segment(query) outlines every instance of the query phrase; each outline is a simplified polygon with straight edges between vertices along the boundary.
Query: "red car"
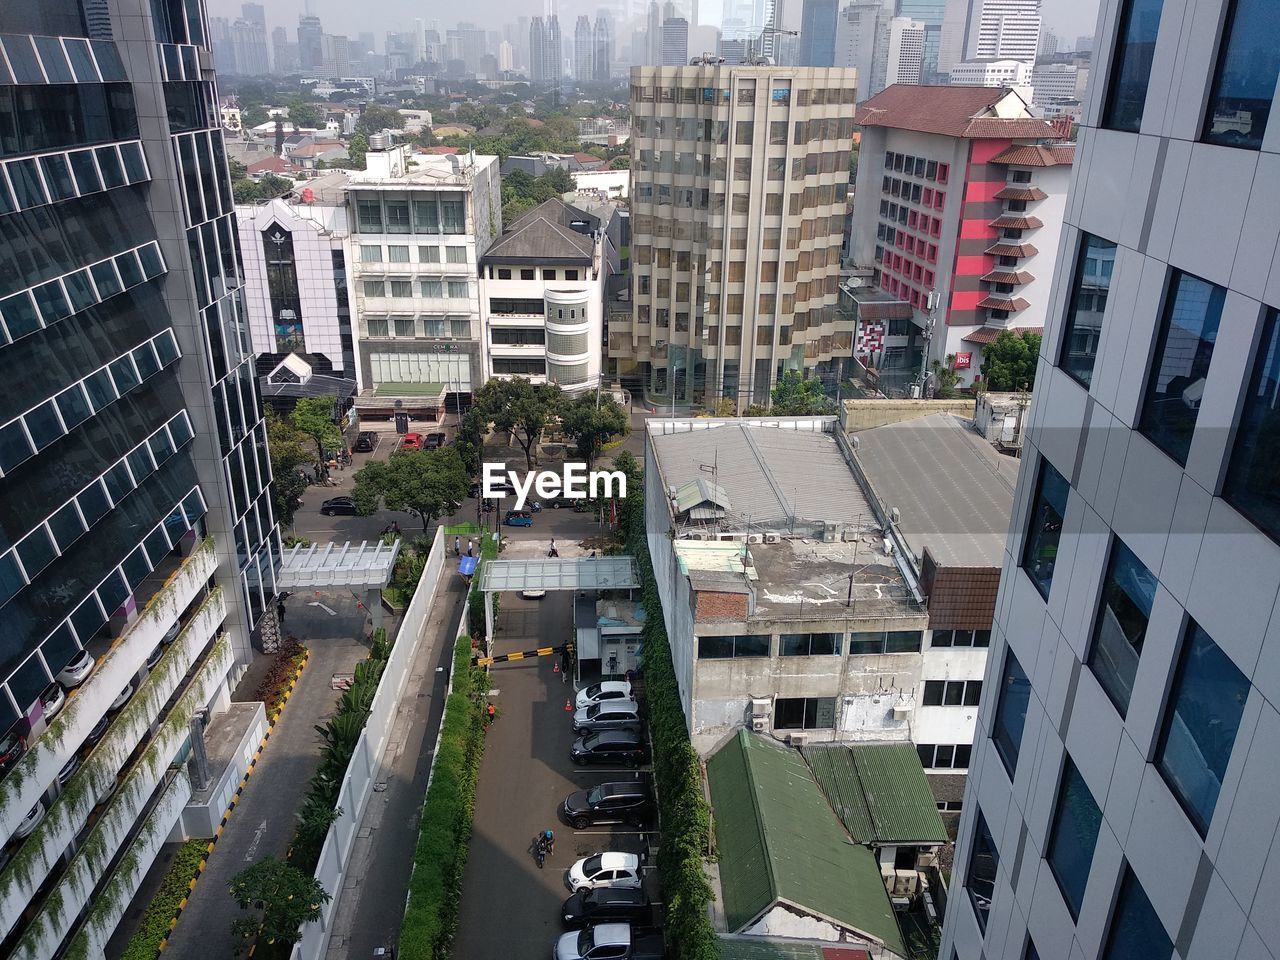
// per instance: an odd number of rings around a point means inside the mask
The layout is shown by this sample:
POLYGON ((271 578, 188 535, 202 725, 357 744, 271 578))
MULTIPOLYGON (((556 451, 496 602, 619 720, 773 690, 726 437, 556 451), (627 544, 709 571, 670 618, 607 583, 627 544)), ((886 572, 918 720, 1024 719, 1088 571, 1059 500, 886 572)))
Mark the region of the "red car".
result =
POLYGON ((410 432, 405 434, 402 440, 401 448, 405 450, 423 450, 423 438, 421 434, 416 432, 410 432))

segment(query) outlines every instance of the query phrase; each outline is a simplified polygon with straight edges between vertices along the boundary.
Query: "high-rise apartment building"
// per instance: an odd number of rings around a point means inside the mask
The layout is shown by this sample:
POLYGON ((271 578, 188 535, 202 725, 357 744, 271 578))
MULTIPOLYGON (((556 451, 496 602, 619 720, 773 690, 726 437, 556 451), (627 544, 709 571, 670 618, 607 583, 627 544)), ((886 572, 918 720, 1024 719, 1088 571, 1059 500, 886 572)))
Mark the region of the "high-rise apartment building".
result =
POLYGON ((1015 59, 1033 63, 1037 56, 1041 25, 1040 0, 974 0, 973 16, 976 20, 976 30, 971 26, 967 51, 968 59, 1015 59))
POLYGON ((661 64, 675 66, 687 63, 689 57, 688 46, 689 24, 685 18, 672 16, 664 19, 662 29, 662 43, 661 64))
POLYGON ((889 42, 886 65, 886 84, 910 84, 917 85, 921 82, 925 37, 925 24, 906 17, 895 17, 889 21, 889 42))
POLYGON ((1280 511, 1275 497, 1280 374, 1280 277, 1275 258, 1280 222, 1271 208, 1280 180, 1270 157, 1280 131, 1269 124, 1280 66, 1273 6, 1252 0, 1206 0, 1193 6, 1108 0, 1099 15, 1098 82, 1090 85, 1080 130, 1082 162, 1067 206, 1064 244, 1027 428, 987 674, 959 840, 941 956, 960 960, 1087 957, 1103 960, 1262 960, 1274 954, 1280 931, 1272 881, 1280 873, 1276 788, 1280 750, 1280 511))
POLYGON ((558 18, 553 14, 546 17, 533 17, 530 22, 529 34, 530 52, 530 79, 532 83, 542 85, 558 85, 562 78, 563 49, 558 18))
POLYGON ((803 66, 828 67, 835 66, 836 42, 836 24, 839 11, 839 0, 804 0, 802 9, 798 63, 803 66))
POLYGON ((298 55, 298 43, 289 41, 287 31, 283 26, 278 26, 273 29, 271 36, 273 71, 277 74, 285 75, 296 72, 299 68, 298 55))
POLYGON ((320 18, 312 15, 300 15, 297 29, 299 65, 304 72, 318 71, 324 63, 324 32, 320 18))
POLYGON ((835 58, 836 67, 855 68, 860 97, 864 99, 879 92, 886 84, 889 43, 889 25, 894 16, 894 0, 858 0, 842 8, 837 22, 835 58))
POLYGON ((896 7, 897 15, 919 21, 924 24, 924 45, 922 57, 922 83, 935 83, 940 76, 938 62, 942 25, 945 15, 946 0, 898 0, 896 7))
POLYGON ((644 59, 639 62, 646 65, 661 65, 662 49, 662 19, 659 5, 655 0, 651 0, 647 14, 647 24, 646 31, 647 47, 644 59))
POLYGON ((107 0, 87 18, 80 2, 9 4, 0 9, 0 36, 15 85, 0 86, 6 176, 0 183, 0 524, 0 722, 13 744, 0 781, 0 830, 10 846, 0 866, 0 954, 13 957, 99 956, 171 829, 221 802, 245 771, 238 759, 211 780, 186 761, 205 724, 228 731, 228 714, 243 722, 230 742, 258 741, 266 727, 262 710, 227 711, 231 690, 251 655, 250 634, 273 597, 282 555, 272 506, 270 462, 240 297, 241 274, 231 195, 201 3, 107 0))
POLYGON ((851 351, 852 323, 838 308, 839 257, 845 217, 855 80, 852 70, 700 64, 681 67, 635 68, 631 72, 632 266, 633 315, 630 329, 610 322, 610 356, 618 358, 620 370, 649 394, 682 403, 728 397, 741 407, 768 399, 770 389, 783 369, 832 372, 851 351))
POLYGON ((574 79, 580 82, 589 81, 593 78, 594 52, 594 33, 590 18, 585 15, 581 15, 576 19, 574 37, 574 79))
POLYGON ((614 44, 613 31, 613 24, 608 15, 602 12, 597 15, 594 25, 593 34, 593 41, 592 80, 600 82, 608 81, 611 77, 614 44))
POLYGON ((268 75, 270 71, 266 33, 264 27, 255 20, 240 18, 232 23, 230 31, 236 73, 243 76, 259 77, 268 75))

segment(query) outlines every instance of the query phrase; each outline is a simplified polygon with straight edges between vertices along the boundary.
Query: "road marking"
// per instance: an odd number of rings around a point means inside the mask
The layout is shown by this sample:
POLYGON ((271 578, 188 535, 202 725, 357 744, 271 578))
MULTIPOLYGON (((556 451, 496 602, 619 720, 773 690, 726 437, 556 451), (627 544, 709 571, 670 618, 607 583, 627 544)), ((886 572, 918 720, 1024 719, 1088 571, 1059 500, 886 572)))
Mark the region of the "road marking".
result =
POLYGON ((264 819, 255 831, 253 839, 247 850, 244 858, 246 862, 250 862, 255 859, 257 850, 263 835, 269 823, 264 819))
POLYGON ((327 612, 331 616, 336 616, 338 612, 319 601, 311 601, 306 605, 320 608, 327 612))

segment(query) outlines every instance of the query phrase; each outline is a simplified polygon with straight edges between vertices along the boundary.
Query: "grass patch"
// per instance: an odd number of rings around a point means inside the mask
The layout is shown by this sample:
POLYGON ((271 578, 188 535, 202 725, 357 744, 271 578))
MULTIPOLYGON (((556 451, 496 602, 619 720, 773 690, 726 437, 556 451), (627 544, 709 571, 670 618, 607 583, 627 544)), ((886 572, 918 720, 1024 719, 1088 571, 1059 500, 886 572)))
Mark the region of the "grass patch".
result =
POLYGON ((190 882, 197 874, 201 860, 209 846, 207 838, 185 841, 179 849, 157 892, 148 904, 138 925, 123 951, 122 960, 155 960, 161 942, 170 931, 170 922, 183 898, 188 895, 190 882))

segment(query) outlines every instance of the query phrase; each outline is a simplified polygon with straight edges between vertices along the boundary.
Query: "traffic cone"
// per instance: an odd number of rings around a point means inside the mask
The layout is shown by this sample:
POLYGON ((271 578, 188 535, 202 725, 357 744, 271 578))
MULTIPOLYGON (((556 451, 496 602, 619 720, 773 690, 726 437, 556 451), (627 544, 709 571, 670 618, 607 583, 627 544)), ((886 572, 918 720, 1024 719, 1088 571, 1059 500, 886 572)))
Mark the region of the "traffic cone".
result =
POLYGON ((573 707, 571 701, 567 696, 564 708, 566 712, 573 712, 573 707))

